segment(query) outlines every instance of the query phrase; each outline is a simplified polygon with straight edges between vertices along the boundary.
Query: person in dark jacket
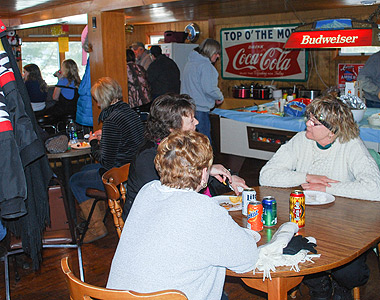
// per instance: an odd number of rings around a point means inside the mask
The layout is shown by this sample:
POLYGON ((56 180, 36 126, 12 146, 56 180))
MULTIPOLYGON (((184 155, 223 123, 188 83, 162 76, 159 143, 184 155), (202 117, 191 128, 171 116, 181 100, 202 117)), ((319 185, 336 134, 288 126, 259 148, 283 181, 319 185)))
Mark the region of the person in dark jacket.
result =
POLYGON ((171 59, 165 55, 162 54, 161 46, 151 46, 150 53, 153 58, 153 61, 150 65, 147 71, 147 75, 148 81, 151 87, 152 101, 159 96, 165 94, 169 92, 177 94, 181 93, 180 92, 180 71, 176 63, 171 59))
MULTIPOLYGON (((87 165, 81 169, 81 171, 71 176, 70 181, 70 186, 73 193, 79 204, 81 211, 86 219, 93 204, 94 199, 89 199, 86 195, 86 188, 93 188, 105 191, 101 178, 102 174, 106 171, 114 167, 119 167, 130 162, 136 153, 138 148, 143 141, 143 125, 139 117, 135 111, 130 108, 129 104, 122 101, 122 90, 120 85, 114 79, 107 77, 103 77, 98 80, 91 89, 92 96, 102 110, 99 116, 99 121, 103 121, 103 128, 93 133, 91 131, 89 140, 91 147, 92 157, 100 163, 87 165)), ((104 214, 97 204, 93 213, 89 227, 84 239, 84 243, 89 243, 104 237, 107 233, 103 220, 104 214)))
MULTIPOLYGON (((145 143, 138 151, 130 167, 127 185, 127 196, 123 211, 123 217, 125 220, 137 194, 144 185, 150 181, 160 179, 154 165, 154 157, 156 156, 158 144, 174 130, 195 131, 198 120, 194 117, 195 111, 195 106, 191 98, 187 95, 166 94, 157 98, 152 104, 145 130, 145 143)), ((232 174, 223 166, 218 164, 211 165, 209 185, 212 180, 222 182, 228 179, 236 194, 239 194, 239 190, 247 188, 244 180, 238 176, 232 174)), ((205 194, 212 196, 211 186, 210 186, 201 191, 205 194)))

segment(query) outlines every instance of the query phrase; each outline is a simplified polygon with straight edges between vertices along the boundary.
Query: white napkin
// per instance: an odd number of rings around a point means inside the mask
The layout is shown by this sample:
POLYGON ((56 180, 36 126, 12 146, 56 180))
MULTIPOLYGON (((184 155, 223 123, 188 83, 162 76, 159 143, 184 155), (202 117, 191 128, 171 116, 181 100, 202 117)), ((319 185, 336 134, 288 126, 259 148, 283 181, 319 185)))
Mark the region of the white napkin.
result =
MULTIPOLYGON (((277 267, 282 266, 291 266, 290 270, 299 271, 298 264, 307 261, 312 261, 312 258, 321 256, 318 254, 312 254, 308 255, 308 250, 300 250, 297 254, 293 255, 289 255, 283 254, 283 248, 285 248, 294 235, 299 229, 297 224, 291 222, 287 222, 282 224, 273 236, 270 242, 258 248, 259 258, 255 268, 253 272, 255 274, 256 270, 263 273, 263 281, 267 278, 271 279, 270 271, 275 272, 277 267)), ((310 242, 316 243, 316 240, 312 237, 307 237, 310 242)))

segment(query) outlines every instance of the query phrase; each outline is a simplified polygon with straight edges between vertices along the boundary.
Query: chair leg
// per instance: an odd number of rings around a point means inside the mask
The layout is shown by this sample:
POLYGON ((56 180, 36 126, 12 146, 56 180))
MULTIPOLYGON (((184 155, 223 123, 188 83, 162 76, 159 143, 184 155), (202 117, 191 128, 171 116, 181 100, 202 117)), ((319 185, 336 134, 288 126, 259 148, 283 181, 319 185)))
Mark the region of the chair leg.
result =
POLYGON ((82 257, 81 249, 80 244, 79 244, 77 248, 78 255, 78 259, 79 267, 80 277, 81 281, 85 282, 84 281, 84 273, 82 257))
POLYGON ((8 257, 6 254, 4 257, 4 264, 5 280, 6 296, 6 300, 10 300, 10 289, 9 272, 9 266, 8 257))
POLYGON ((354 289, 353 287, 353 294, 354 300, 360 300, 360 289, 359 287, 355 287, 354 289))
POLYGON ((83 243, 84 238, 89 226, 89 224, 91 220, 95 207, 97 204, 101 199, 99 198, 95 198, 88 216, 85 222, 85 227, 84 225, 83 232, 81 234, 79 244, 82 245, 83 243))

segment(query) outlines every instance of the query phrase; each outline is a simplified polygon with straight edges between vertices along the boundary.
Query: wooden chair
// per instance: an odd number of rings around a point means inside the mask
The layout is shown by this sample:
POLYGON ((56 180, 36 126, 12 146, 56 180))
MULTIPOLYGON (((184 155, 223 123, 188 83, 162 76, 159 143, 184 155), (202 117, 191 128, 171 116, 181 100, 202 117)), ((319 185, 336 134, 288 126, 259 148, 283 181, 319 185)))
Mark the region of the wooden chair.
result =
POLYGON ((124 226, 124 222, 122 218, 122 211, 126 198, 126 189, 123 183, 127 181, 129 173, 130 164, 129 163, 117 168, 113 168, 103 174, 102 179, 108 199, 108 203, 110 210, 112 214, 117 233, 120 239, 121 232, 124 226))
POLYGON ((65 275, 65 279, 67 283, 70 293, 70 300, 85 300, 96 299, 103 300, 101 299, 114 300, 134 300, 138 299, 155 300, 184 300, 188 298, 181 292, 177 290, 167 290, 151 293, 139 293, 131 291, 113 290, 99 287, 88 284, 81 281, 72 273, 68 264, 68 257, 66 257, 61 259, 61 266, 62 270, 65 275))

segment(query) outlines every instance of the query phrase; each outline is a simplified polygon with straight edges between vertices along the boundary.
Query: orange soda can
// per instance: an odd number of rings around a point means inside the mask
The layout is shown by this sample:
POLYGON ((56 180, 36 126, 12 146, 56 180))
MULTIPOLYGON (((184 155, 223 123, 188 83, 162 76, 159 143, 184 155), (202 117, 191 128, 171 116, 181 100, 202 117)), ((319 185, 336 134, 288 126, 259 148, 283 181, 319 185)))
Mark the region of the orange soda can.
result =
POLYGON ((305 196, 302 190, 294 190, 290 195, 289 206, 289 210, 290 222, 293 222, 297 224, 299 228, 304 227, 305 225, 305 196))
POLYGON ((256 231, 261 231, 263 228, 263 207, 261 202, 259 201, 252 201, 248 203, 247 214, 247 228, 256 231))

